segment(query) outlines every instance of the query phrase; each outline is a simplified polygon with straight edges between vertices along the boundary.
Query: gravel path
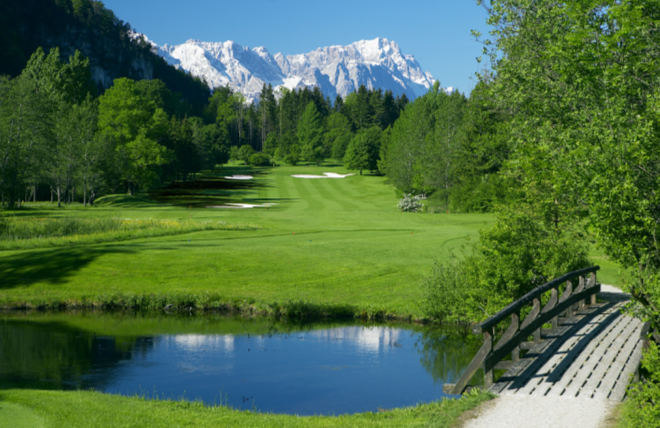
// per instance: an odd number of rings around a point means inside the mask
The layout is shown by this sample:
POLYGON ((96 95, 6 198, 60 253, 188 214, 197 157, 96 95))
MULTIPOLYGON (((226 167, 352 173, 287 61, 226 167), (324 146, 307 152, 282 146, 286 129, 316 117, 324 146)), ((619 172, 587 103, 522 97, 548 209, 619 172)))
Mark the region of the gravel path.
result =
POLYGON ((571 427, 588 428, 596 428, 604 424, 608 416, 617 403, 609 400, 587 399, 556 397, 541 397, 514 395, 505 395, 494 399, 484 405, 478 413, 476 418, 467 420, 463 426, 465 428, 556 428, 567 428, 571 427))

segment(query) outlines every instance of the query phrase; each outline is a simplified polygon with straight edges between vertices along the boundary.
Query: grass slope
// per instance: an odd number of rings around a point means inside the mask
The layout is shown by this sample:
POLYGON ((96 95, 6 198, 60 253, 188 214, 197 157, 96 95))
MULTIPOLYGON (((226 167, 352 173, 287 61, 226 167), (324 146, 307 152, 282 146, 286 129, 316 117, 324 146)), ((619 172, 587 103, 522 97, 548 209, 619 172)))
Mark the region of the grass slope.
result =
POLYGON ((420 281, 429 272, 434 259, 443 258, 477 236, 478 230, 493 222, 489 214, 445 214, 429 215, 399 212, 394 190, 383 177, 353 176, 342 179, 293 179, 292 174, 319 174, 326 171, 346 172, 340 168, 311 167, 282 167, 259 171, 235 168, 226 174, 241 173, 255 175, 255 180, 237 183, 210 181, 208 187, 191 190, 176 188, 158 196, 166 202, 154 203, 140 199, 118 198, 92 208, 70 207, 59 210, 44 204, 10 214, 12 220, 46 221, 58 218, 105 221, 118 218, 130 222, 151 222, 151 229, 128 231, 116 230, 46 239, 30 239, 3 243, 8 249, 0 252, 0 305, 9 306, 57 303, 100 303, 147 295, 160 295, 159 304, 193 295, 208 303, 245 301, 259 305, 302 301, 319 305, 349 305, 363 311, 419 317, 420 281), (277 204, 267 208, 239 209, 207 208, 229 202, 277 204))
POLYGON ((484 393, 468 394, 459 400, 448 400, 388 411, 352 415, 303 417, 290 415, 264 414, 235 410, 220 406, 207 406, 196 402, 148 400, 137 397, 125 397, 88 391, 5 390, 0 392, 0 421, 12 420, 22 424, 10 425, 14 427, 26 426, 81 427, 89 428, 98 427, 215 427, 220 426, 243 427, 435 427, 450 427, 463 412, 492 397, 484 393))

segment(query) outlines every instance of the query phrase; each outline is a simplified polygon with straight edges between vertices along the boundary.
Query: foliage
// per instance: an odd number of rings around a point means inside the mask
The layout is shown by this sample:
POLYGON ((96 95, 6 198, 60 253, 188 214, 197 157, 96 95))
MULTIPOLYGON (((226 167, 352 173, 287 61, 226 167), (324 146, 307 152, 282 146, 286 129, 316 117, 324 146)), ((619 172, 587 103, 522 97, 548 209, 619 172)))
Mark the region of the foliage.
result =
POLYGON ((342 114, 338 112, 333 112, 328 117, 326 127, 327 130, 324 137, 324 150, 334 159, 343 159, 345 154, 346 149, 353 135, 351 129, 350 121, 342 114))
POLYGON ((121 77, 99 99, 99 113, 98 120, 99 132, 114 153, 112 162, 122 181, 126 183, 129 194, 139 188, 148 189, 157 184, 160 178, 158 167, 167 163, 171 157, 171 152, 161 144, 167 132, 168 124, 167 113, 162 109, 163 101, 161 93, 167 91, 160 81, 134 81, 121 77))
POLYGON ((376 171, 378 167, 378 159, 380 148, 382 131, 376 125, 371 127, 358 131, 351 140, 346 150, 344 161, 347 168, 359 170, 361 176, 364 169, 372 171, 376 171))
POLYGON ((249 162, 250 157, 255 153, 254 149, 249 145, 246 144, 239 147, 235 150, 235 156, 234 160, 239 160, 245 163, 246 164, 250 163, 249 162))
MULTIPOLYGON (((562 6, 553 1, 530 2, 519 0, 492 1, 490 21, 494 26, 491 57, 496 73, 493 83, 495 102, 513 112, 509 132, 515 153, 514 160, 507 167, 512 186, 519 190, 517 197, 534 204, 547 221, 557 224, 573 223, 572 217, 587 217, 598 240, 610 256, 627 267, 643 272, 656 272, 660 266, 660 251, 655 240, 660 222, 657 189, 660 177, 660 161, 658 115, 660 76, 660 46, 657 29, 660 12, 656 2, 645 0, 594 0, 562 6)), ((630 285, 631 293, 648 308, 646 316, 659 319, 653 308, 660 308, 660 291, 650 283, 638 282, 630 285)))
POLYGON ((483 84, 477 86, 468 100, 456 90, 449 94, 436 85, 428 93, 409 104, 386 134, 380 152, 379 169, 388 176, 394 185, 403 192, 426 193, 430 195, 429 204, 437 204, 442 210, 451 209, 462 211, 487 211, 493 207, 494 202, 501 199, 503 191, 496 176, 503 162, 508 156, 503 137, 499 135, 502 117, 488 100, 483 84))
POLYGON ((586 238, 573 231, 548 228, 541 220, 525 212, 508 211, 501 213, 493 228, 481 232, 479 241, 465 258, 437 262, 431 276, 425 281, 426 297, 424 308, 429 317, 441 320, 474 322, 493 314, 534 288, 562 274, 590 265, 587 255, 588 249, 586 238))
POLYGON ((300 146, 300 151, 302 159, 309 162, 320 164, 329 153, 325 153, 322 143, 323 130, 320 115, 316 107, 315 103, 310 101, 307 105, 298 123, 297 130, 298 143, 300 146))
POLYGON ((40 46, 47 50, 59 47, 63 58, 71 56, 78 50, 90 60, 91 67, 95 70, 94 77, 93 94, 110 86, 115 78, 125 77, 136 80, 153 78, 162 80, 177 96, 168 100, 168 113, 181 117, 187 114, 199 114, 209 95, 208 87, 201 80, 171 66, 151 50, 151 46, 145 40, 129 36, 131 26, 119 19, 99 1, 89 0, 58 0, 45 2, 41 0, 26 0, 18 2, 0 2, 0 23, 4 29, 0 37, 0 75, 18 76, 33 52, 40 46))
POLYGON ((643 382, 633 383, 627 393, 627 399, 623 405, 622 417, 619 426, 632 428, 637 427, 660 427, 660 351, 657 344, 651 342, 642 359, 641 368, 644 375, 643 382))
POLYGON ((422 200, 426 199, 424 195, 416 195, 407 193, 398 201, 398 206, 401 211, 408 212, 417 212, 422 210, 424 206, 422 200))
POLYGON ((258 152, 251 155, 250 156, 247 163, 252 166, 268 166, 272 165, 272 161, 269 155, 265 154, 267 153, 258 152))

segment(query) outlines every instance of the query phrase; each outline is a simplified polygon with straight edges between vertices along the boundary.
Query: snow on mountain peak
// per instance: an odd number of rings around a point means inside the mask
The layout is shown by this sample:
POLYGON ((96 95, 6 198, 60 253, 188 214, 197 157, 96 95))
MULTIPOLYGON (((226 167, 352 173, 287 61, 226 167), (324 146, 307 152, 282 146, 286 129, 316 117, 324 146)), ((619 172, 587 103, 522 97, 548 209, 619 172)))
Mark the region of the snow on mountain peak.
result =
POLYGON ((333 99, 337 95, 344 97, 363 85, 370 89, 391 90, 395 96, 403 94, 412 99, 425 93, 433 84, 434 78, 424 71, 412 55, 404 55, 396 42, 378 37, 370 40, 360 40, 345 46, 338 45, 318 48, 305 54, 285 55, 279 52, 272 56, 264 46, 249 48, 230 40, 223 42, 205 42, 197 40, 189 40, 182 44, 173 46, 165 45, 160 47, 149 41, 155 51, 171 64, 201 78, 212 88, 228 85, 234 90, 242 93, 249 103, 257 99, 264 84, 271 84, 276 91, 281 87, 291 89, 318 86, 324 95, 333 99))

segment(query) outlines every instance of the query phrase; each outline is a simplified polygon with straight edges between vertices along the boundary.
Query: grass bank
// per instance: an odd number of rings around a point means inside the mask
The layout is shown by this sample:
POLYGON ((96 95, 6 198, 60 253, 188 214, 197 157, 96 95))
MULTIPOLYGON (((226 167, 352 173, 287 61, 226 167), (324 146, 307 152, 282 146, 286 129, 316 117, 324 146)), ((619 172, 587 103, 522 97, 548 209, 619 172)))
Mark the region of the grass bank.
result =
POLYGON ((304 416, 267 414, 235 410, 221 406, 207 406, 197 402, 157 400, 149 400, 138 397, 128 397, 85 391, 3 390, 0 394, 0 427, 20 428, 25 427, 35 428, 52 426, 57 427, 165 427, 215 427, 220 426, 245 427, 450 427, 464 411, 471 409, 492 396, 485 393, 471 393, 458 400, 447 400, 400 409, 351 415, 329 416, 304 416))

